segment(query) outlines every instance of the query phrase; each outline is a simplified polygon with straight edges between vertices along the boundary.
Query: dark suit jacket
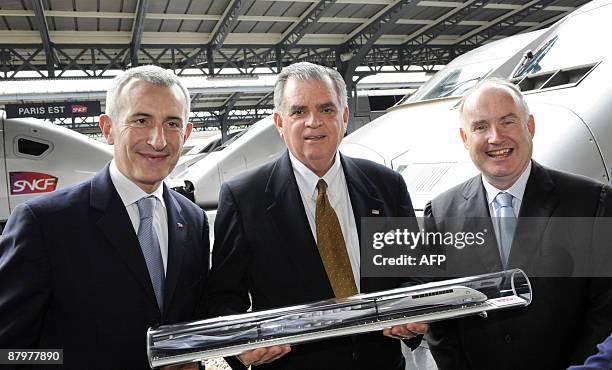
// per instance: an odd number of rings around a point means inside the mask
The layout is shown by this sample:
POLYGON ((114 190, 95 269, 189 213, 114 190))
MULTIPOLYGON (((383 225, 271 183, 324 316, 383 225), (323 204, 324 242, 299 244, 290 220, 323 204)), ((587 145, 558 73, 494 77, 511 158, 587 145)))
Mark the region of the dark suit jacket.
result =
MULTIPOLYGON (((533 300, 529 307, 493 313, 487 318, 471 317, 432 324, 427 338, 439 369, 562 369, 574 363, 581 363, 612 330, 612 296, 610 278, 581 278, 553 277, 571 273, 575 266, 568 250, 584 250, 585 255, 589 254, 591 233, 583 227, 572 228, 562 221, 566 217, 582 217, 592 219, 596 216, 610 216, 612 195, 610 187, 585 178, 548 169, 532 161, 532 169, 523 198, 509 260, 509 268, 523 268, 532 282, 533 300)), ((430 202, 425 209, 425 223, 428 231, 454 232, 473 229, 473 218, 480 217, 490 221, 486 195, 480 175, 442 194, 430 202)), ((447 266, 456 271, 469 271, 476 273, 499 272, 502 268, 494 233, 490 232, 485 246, 458 251, 447 247, 447 266)))
POLYGON ((612 368, 612 333, 606 340, 597 346, 599 350, 597 354, 591 356, 586 360, 584 364, 570 367, 568 370, 606 370, 612 368))
POLYGON ((27 348, 64 349, 64 369, 149 369, 146 352, 146 332, 148 327, 164 323, 174 323, 193 319, 208 269, 209 249, 208 223, 204 212, 188 200, 174 191, 163 188, 168 220, 168 259, 165 290, 165 310, 160 313, 144 258, 127 212, 111 181, 107 166, 90 181, 40 197, 17 207, 11 215, 0 241, 0 348, 27 348))
MULTIPOLYGON (((250 305, 249 292, 251 296, 253 311, 306 303, 330 298, 334 296, 310 228, 288 154, 284 154, 281 158, 225 183, 222 187, 215 224, 215 239, 208 300, 207 315, 214 316, 247 311, 250 305)), ((403 369, 404 363, 400 350, 400 342, 383 336, 380 332, 294 346, 290 354, 262 368, 275 369, 403 369)), ((415 216, 404 181, 398 173, 369 161, 340 156, 359 233, 361 216, 373 216, 372 210, 379 210, 377 217, 403 217, 415 216)), ((370 292, 394 288, 406 281, 399 278, 361 278, 361 292, 370 292)))

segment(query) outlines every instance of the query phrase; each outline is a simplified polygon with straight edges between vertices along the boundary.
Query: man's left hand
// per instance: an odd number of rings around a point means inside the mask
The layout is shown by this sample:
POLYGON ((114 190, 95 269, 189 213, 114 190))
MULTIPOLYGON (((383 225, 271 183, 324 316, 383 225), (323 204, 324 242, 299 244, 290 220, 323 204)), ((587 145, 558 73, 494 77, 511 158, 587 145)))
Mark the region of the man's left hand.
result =
POLYGON ((408 339, 416 337, 418 335, 424 334, 429 330, 429 325, 426 323, 416 322, 418 323, 411 323, 402 325, 398 325, 384 329, 383 332, 384 335, 392 338, 401 339, 408 339))

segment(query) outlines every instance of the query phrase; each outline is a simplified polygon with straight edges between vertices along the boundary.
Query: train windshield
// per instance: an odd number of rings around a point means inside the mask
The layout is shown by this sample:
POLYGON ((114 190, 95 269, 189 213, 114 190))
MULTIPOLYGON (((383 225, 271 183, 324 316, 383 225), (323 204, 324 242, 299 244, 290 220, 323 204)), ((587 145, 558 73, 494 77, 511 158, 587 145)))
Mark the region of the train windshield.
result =
POLYGON ((515 55, 528 44, 544 32, 543 30, 513 36, 487 44, 469 52, 455 59, 435 75, 416 92, 403 100, 400 104, 453 96, 460 96, 482 79, 486 77, 515 55))
POLYGON ((536 73, 583 65, 601 61, 610 53, 610 48, 606 47, 608 43, 606 33, 602 27, 608 24, 612 14, 612 5, 605 5, 576 15, 570 18, 559 28, 558 32, 545 41, 539 49, 524 64, 518 68, 513 77, 520 77, 536 73))

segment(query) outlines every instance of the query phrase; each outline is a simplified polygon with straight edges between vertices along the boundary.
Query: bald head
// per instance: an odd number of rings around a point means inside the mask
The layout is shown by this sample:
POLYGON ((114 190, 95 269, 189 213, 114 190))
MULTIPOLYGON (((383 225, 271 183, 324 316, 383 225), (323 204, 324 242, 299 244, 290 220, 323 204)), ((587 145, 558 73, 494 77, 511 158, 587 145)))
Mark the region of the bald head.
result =
POLYGON ((504 81, 496 80, 482 82, 469 92, 463 99, 460 105, 460 116, 462 123, 460 132, 465 148, 469 151, 472 161, 481 172, 488 182, 499 189, 504 190, 513 185, 530 163, 533 149, 532 138, 535 131, 535 124, 528 107, 519 90, 511 84, 504 81))

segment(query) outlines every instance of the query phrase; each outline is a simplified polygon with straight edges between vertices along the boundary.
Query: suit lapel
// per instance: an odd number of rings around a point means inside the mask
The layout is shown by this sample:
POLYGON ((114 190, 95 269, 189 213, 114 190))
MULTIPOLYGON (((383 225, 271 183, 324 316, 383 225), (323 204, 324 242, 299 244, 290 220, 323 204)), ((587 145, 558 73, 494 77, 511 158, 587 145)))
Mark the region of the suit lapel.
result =
POLYGON ((96 224, 109 243, 109 246, 115 250, 134 277, 140 284, 153 305, 157 306, 157 303, 146 264, 135 232, 126 210, 110 178, 108 164, 104 169, 97 174, 92 180, 92 186, 90 196, 90 203, 91 207, 103 213, 96 224))
POLYGON ((501 271, 502 267, 498 246, 490 214, 486 195, 481 176, 476 176, 467 182, 463 189, 463 195, 466 201, 460 204, 461 210, 456 214, 465 215, 458 218, 458 222, 464 222, 464 225, 458 225, 457 230, 479 230, 485 229, 489 231, 485 235, 485 245, 481 247, 475 247, 473 248, 478 256, 486 272, 501 271))
POLYGON ((385 210, 384 203, 381 199, 376 188, 351 158, 341 155, 340 157, 347 184, 350 199, 358 234, 360 246, 361 244, 361 223, 362 217, 385 217, 385 210))
POLYGON ((543 167, 534 161, 532 161, 532 169, 526 186, 524 195, 519 212, 519 216, 510 254, 509 261, 509 265, 513 267, 523 267, 527 266, 541 246, 540 242, 549 222, 554 210, 557 205, 559 200, 557 195, 554 191, 554 184, 551 178, 543 167))
POLYGON ((305 289, 309 289, 316 295, 326 292, 333 296, 331 288, 312 233, 293 171, 288 153, 286 152, 276 162, 271 172, 266 189, 266 195, 269 199, 267 210, 278 233, 281 240, 279 253, 284 253, 293 264, 297 279, 305 289), (308 277, 307 281, 304 277, 308 277))
POLYGON ((168 255, 167 268, 164 297, 164 316, 171 304, 177 283, 179 279, 185 248, 187 244, 188 226, 183 217, 181 207, 164 183, 164 199, 167 211, 168 229, 168 255))

